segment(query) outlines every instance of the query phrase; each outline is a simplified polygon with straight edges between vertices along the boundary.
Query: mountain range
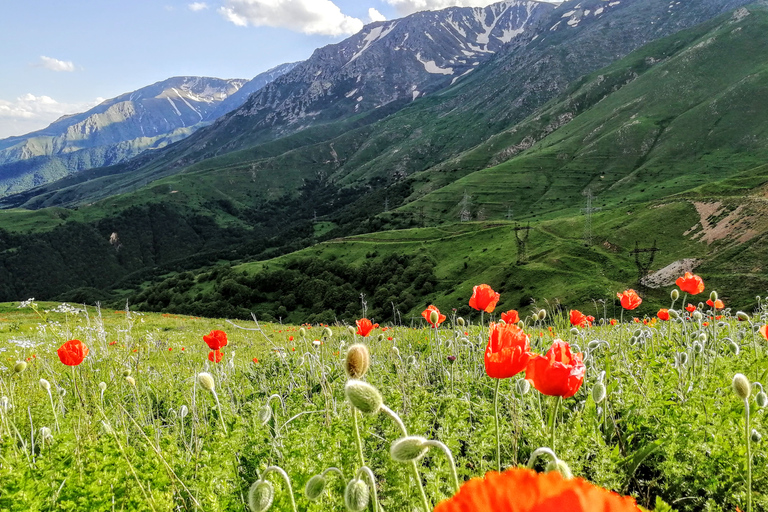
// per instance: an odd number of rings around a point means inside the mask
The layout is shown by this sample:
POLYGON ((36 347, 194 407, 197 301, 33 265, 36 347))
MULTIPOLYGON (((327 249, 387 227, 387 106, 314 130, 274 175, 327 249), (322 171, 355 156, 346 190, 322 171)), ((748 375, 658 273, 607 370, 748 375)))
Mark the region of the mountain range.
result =
MULTIPOLYGON (((0 218, 0 294, 8 300, 28 295, 84 300, 130 300, 145 308, 239 316, 255 309, 273 316, 278 309, 297 322, 311 315, 342 315, 355 296, 331 275, 397 251, 397 244, 413 244, 417 259, 396 264, 425 269, 429 285, 400 289, 393 279, 373 306, 380 318, 421 307, 422 301, 452 301, 474 280, 483 278, 502 291, 512 307, 549 294, 577 303, 586 302, 634 279, 633 244, 659 242, 658 266, 693 257, 724 285, 757 273, 750 259, 766 253, 761 202, 767 139, 760 106, 765 105, 768 14, 765 3, 736 0, 573 0, 560 4, 508 1, 481 8, 452 8, 369 25, 350 39, 324 48, 248 97, 243 104, 182 140, 109 167, 81 171, 59 181, 3 198, 8 209, 0 218), (311 281, 293 281, 314 289, 315 303, 282 302, 250 281, 270 266, 311 275, 313 267, 325 276, 328 302, 311 281), (497 255, 511 253, 526 263, 511 271, 497 255), (267 263, 245 263, 290 253, 322 240, 329 242, 267 263), (512 234, 531 233, 527 257, 512 234), (320 258, 335 264, 302 265, 296 258, 320 258), (221 262, 244 263, 236 272, 215 266, 221 262), (530 232, 511 230, 516 222, 531 223, 530 232), (341 246, 369 248, 360 252, 339 250, 341 246), (594 276, 581 276, 583 268, 593 269, 594 276)), ((734 294, 754 295, 752 287, 738 287, 734 294)))

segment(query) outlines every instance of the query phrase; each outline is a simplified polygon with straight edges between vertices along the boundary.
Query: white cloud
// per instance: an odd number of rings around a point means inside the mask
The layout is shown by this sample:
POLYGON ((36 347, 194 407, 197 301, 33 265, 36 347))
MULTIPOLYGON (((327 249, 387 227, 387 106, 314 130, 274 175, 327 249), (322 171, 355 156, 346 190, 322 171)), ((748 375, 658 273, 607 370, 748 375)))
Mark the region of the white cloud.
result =
POLYGON ((315 34, 332 36, 349 35, 356 33, 362 29, 364 24, 360 19, 348 16, 342 13, 339 7, 330 0, 224 0, 224 5, 218 10, 227 20, 239 26, 265 26, 285 28, 307 34, 315 34))
POLYGON ((48 96, 37 96, 28 93, 18 98, 14 101, 8 101, 0 99, 0 138, 24 134, 44 128, 54 121, 62 116, 86 111, 103 101, 101 97, 91 102, 79 103, 61 103, 48 96))
POLYGON ((195 3, 188 4, 188 8, 192 11, 196 12, 208 9, 208 5, 204 2, 193 2, 195 3))
POLYGON ((377 10, 378 9, 373 8, 369 8, 368 13, 369 18, 371 22, 384 21, 386 21, 386 17, 377 10))
POLYGON ((74 62, 68 61, 64 61, 49 57, 45 56, 41 56, 39 65, 47 69, 59 72, 60 71, 71 72, 75 70, 74 62))

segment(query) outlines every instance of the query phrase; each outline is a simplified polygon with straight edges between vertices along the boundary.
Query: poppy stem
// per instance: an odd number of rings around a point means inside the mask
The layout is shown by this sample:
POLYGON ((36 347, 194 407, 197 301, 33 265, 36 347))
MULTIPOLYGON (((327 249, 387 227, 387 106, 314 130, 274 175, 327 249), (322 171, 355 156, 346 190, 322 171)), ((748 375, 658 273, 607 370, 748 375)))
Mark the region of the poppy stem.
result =
POLYGON ((562 400, 562 396, 558 396, 556 401, 554 405, 552 415, 550 419, 551 440, 550 442, 553 452, 555 449, 555 434, 557 421, 557 417, 562 400))
POLYGON ((750 409, 749 400, 747 397, 744 401, 745 405, 745 431, 746 445, 747 467, 747 512, 752 512, 752 467, 751 442, 750 419, 750 409))
POLYGON ((356 445, 358 453, 360 459, 361 467, 365 466, 364 456, 363 454, 362 443, 360 434, 359 429, 358 419, 357 415, 358 413, 356 408, 352 407, 353 422, 354 426, 355 434, 356 445))
POLYGON ((499 418, 498 405, 500 384, 502 379, 498 378, 496 381, 494 401, 494 416, 495 422, 496 444, 497 471, 500 473, 501 472, 500 449, 500 441, 499 418))

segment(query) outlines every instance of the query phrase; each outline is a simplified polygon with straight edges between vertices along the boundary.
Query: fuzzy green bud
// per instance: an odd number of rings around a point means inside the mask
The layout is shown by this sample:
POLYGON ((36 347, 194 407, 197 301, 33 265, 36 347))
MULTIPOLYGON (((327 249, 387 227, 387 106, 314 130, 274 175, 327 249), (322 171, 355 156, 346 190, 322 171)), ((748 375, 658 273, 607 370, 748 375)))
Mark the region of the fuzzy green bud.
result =
POLYGON ((737 319, 740 321, 748 321, 749 319, 749 315, 746 313, 742 311, 738 311, 736 314, 737 319))
POLYGON ((200 386, 207 391, 211 392, 215 392, 215 382, 213 377, 210 373, 206 372, 202 372, 197 375, 197 380, 200 386))
POLYGON ((527 380, 523 379, 519 379, 515 384, 516 390, 518 394, 522 396, 526 394, 530 391, 530 382, 527 380))
POLYGON ((751 434, 751 440, 752 442, 757 444, 758 443, 762 440, 762 436, 756 429, 752 429, 751 434))
POLYGON ((409 462, 421 459, 428 452, 428 447, 423 445, 427 439, 417 436, 407 436, 393 442, 390 449, 390 455, 395 461, 402 462, 409 462))
POLYGON ((436 325, 439 321, 439 314, 437 311, 433 310, 430 312, 429 319, 429 323, 432 325, 436 325))
POLYGON ((576 335, 575 336, 579 334, 579 330, 577 328, 573 327, 570 331, 572 335, 576 335))
POLYGON ((710 295, 709 299, 713 302, 717 301, 718 299, 718 295, 716 291, 714 289, 710 294, 710 295))
POLYGON ((305 496, 311 501, 318 499, 325 489, 326 483, 326 479, 321 475, 315 475, 309 479, 305 487, 305 496))
POLYGON ((694 342, 693 347, 693 351, 697 354, 701 354, 703 350, 703 345, 697 342, 694 342))
POLYGON ((686 365, 688 361, 688 355, 686 352, 682 352, 678 354, 678 360, 681 365, 686 365))
POLYGON ((355 336, 357 331, 356 330, 354 326, 348 326, 347 329, 350 335, 355 336))
POLYGON ((642 330, 638 329, 634 331, 633 336, 637 338, 640 338, 642 335, 642 330))
POLYGON ((729 351, 735 355, 738 355, 740 351, 740 348, 738 344, 734 341, 730 341, 728 345, 728 347, 729 351))
POLYGON ((605 385, 601 382, 597 382, 592 389, 592 396, 594 400, 597 404, 601 403, 606 397, 606 389, 605 385))
POLYGON ((707 341, 708 337, 706 333, 703 332, 698 335, 699 342, 705 343, 707 341))
POLYGON ((265 512, 271 507, 274 497, 274 489, 272 485, 269 481, 257 480, 250 487, 248 495, 248 505, 252 512, 265 512))
POLYGON ((362 344, 354 344, 349 347, 345 361, 345 370, 349 378, 354 379, 359 379, 363 377, 370 367, 370 354, 366 345, 362 344))
POLYGON ((735 393, 740 399, 744 400, 748 399, 751 393, 751 384, 747 377, 741 373, 737 373, 734 377, 732 383, 732 387, 735 393))
POLYGON ((547 316, 547 314, 546 310, 542 309, 538 311, 537 317, 539 321, 541 321, 545 320, 547 316))
POLYGON ((134 378, 130 376, 128 376, 124 378, 128 384, 134 387, 136 386, 136 383, 134 378))
POLYGON ((323 337, 327 338, 331 338, 333 336, 333 332, 332 331, 329 327, 325 327, 323 331, 323 337))
POLYGON ((348 484, 345 490, 344 497, 345 505, 348 511, 353 512, 361 512, 368 507, 369 497, 369 490, 367 485, 361 479, 353 479, 348 484))
POLYGON ((127 377, 131 375, 131 370, 129 369, 127 369, 122 372, 123 377, 127 377))
POLYGON ((100 382, 98 385, 99 388, 101 392, 104 392, 106 390, 107 386, 108 385, 104 382, 100 382))
POLYGON ((465 321, 462 317, 458 317, 456 320, 457 325, 461 326, 461 327, 465 326, 465 321))
POLYGON ((50 382, 43 378, 41 378, 39 382, 40 387, 45 391, 49 392, 51 388, 51 386, 50 382))
POLYGON ((692 317, 694 320, 699 321, 703 318, 703 316, 701 312, 697 310, 693 312, 692 317))
POLYGON ((304 337, 306 337, 306 329, 303 327, 302 326, 299 330, 299 336, 304 337))
POLYGON ((673 319, 677 319, 681 316, 679 314, 676 310, 672 309, 669 309, 668 311, 669 317, 673 319))
POLYGON ((761 391, 756 395, 755 400, 757 405, 761 408, 765 408, 768 404, 768 396, 765 392, 761 391))
POLYGON ((24 361, 19 361, 14 365, 13 370, 15 373, 19 373, 23 372, 26 368, 28 364, 24 361))
POLYGON ((268 404, 258 409, 257 417, 261 425, 264 425, 269 422, 272 416, 272 409, 268 404))
POLYGON ((383 403, 383 399, 379 391, 373 386, 363 381, 355 379, 350 379, 345 386, 345 394, 348 401, 357 409, 366 414, 373 414, 378 412, 383 403))
POLYGON ((546 472, 550 472, 555 471, 559 472, 565 479, 570 479, 574 477, 569 467, 565 462, 560 459, 555 460, 557 461, 550 461, 545 468, 546 472))
POLYGON ((674 301, 678 300, 679 296, 679 290, 675 289, 673 289, 670 294, 671 299, 674 301))

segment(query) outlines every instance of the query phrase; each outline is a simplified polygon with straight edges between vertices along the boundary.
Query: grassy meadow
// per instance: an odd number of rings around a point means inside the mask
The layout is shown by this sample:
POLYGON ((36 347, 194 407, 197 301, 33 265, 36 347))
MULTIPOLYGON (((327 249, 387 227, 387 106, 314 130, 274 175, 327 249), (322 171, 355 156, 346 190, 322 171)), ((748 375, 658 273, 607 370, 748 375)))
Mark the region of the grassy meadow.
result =
MULTIPOLYGON (((0 511, 86 510, 248 510, 248 489, 274 465, 285 470, 293 493, 274 468, 265 476, 275 490, 272 510, 292 510, 291 493, 298 511, 345 510, 344 489, 364 464, 375 478, 379 510, 408 511, 425 508, 410 464, 393 461, 389 448, 403 433, 385 413, 357 414, 345 397, 345 356, 352 343, 366 343, 372 363, 364 379, 380 391, 385 405, 401 417, 408 434, 442 442, 452 453, 459 482, 497 469, 494 402, 497 380, 487 377, 483 361, 490 322, 503 310, 465 323, 453 314, 435 331, 425 324, 380 326, 363 339, 346 325, 287 325, 76 307, 47 302, 20 308, 18 303, 0 304, 0 511), (65 341, 77 338, 90 349, 80 366, 61 364, 56 351, 65 341), (220 363, 213 362, 203 336, 214 330, 226 331, 229 339, 220 363), (325 489, 311 502, 303 492, 308 480, 328 469, 325 489), (209 372, 215 393, 196 375, 209 372), (356 445, 355 424, 360 428, 360 447, 356 445)), ((767 384, 766 341, 758 330, 768 316, 768 304, 762 302, 740 322, 730 308, 714 316, 704 303, 691 319, 678 300, 673 306, 685 320, 637 319, 627 310, 621 323, 598 317, 593 327, 572 327, 567 310, 548 308, 544 319, 537 307, 519 311, 534 352, 544 354, 556 337, 564 340, 583 356, 587 374, 576 395, 558 402, 526 385, 522 374, 499 381, 500 466, 526 465, 534 449, 549 446, 576 476, 635 499, 647 509, 667 510, 660 500, 679 511, 748 511, 744 402, 732 390, 734 374, 743 373, 751 382, 767 384), (558 410, 554 431, 550 429, 553 410, 558 410)), ((433 447, 416 465, 430 508, 455 493, 447 456, 433 447)), ((768 509, 768 476, 765 443, 752 441, 752 510, 768 509)), ((759 384, 754 384, 748 401, 751 413, 749 430, 765 434, 766 420, 759 384)), ((533 464, 544 471, 546 458, 533 464)), ((364 509, 377 510, 372 498, 364 509)))

